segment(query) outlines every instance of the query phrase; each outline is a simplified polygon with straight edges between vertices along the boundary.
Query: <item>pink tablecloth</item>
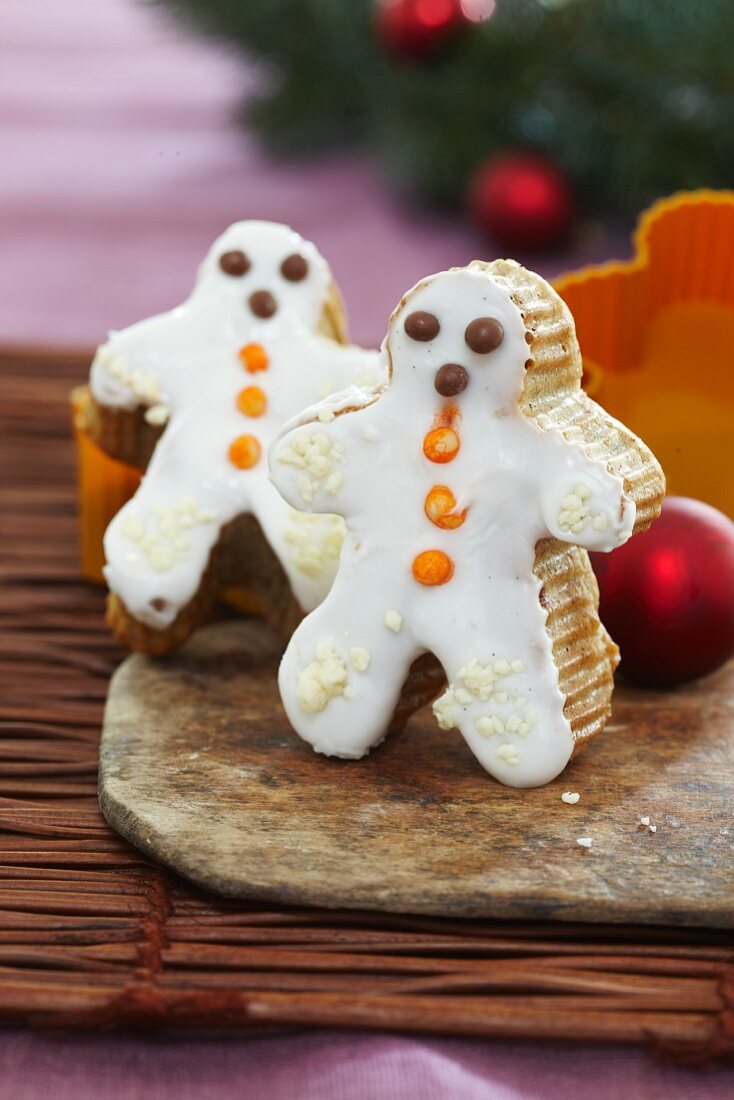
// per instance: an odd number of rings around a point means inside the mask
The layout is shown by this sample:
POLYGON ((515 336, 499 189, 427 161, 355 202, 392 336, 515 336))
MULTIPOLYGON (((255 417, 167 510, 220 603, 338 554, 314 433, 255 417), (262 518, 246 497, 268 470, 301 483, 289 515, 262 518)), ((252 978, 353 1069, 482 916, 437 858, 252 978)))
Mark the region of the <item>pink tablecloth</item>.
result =
MULTIPOLYGON (((366 158, 337 157, 308 164, 271 164, 231 123, 232 110, 246 83, 240 64, 224 52, 187 40, 155 10, 121 0, 1 0, 0 19, 0 341, 95 343, 106 331, 176 303, 188 292, 196 265, 212 237, 237 218, 254 216, 288 221, 317 242, 333 266, 348 302, 355 338, 366 343, 380 340, 388 313, 402 292, 424 273, 493 252, 457 220, 444 220, 398 205, 382 187, 366 158)), ((691 1073, 660 1068, 637 1050, 556 1048, 545 1044, 488 1043, 323 1033, 262 1039, 181 1040, 129 1036, 50 1038, 13 1030, 0 1033, 0 1100, 98 1100, 178 1100, 237 1097, 360 1100, 364 1098, 489 1098, 644 1097, 648 1100, 726 1096, 734 1093, 734 1072, 691 1073)), ((545 262, 552 271, 606 254, 610 243, 599 231, 571 253, 545 262)))

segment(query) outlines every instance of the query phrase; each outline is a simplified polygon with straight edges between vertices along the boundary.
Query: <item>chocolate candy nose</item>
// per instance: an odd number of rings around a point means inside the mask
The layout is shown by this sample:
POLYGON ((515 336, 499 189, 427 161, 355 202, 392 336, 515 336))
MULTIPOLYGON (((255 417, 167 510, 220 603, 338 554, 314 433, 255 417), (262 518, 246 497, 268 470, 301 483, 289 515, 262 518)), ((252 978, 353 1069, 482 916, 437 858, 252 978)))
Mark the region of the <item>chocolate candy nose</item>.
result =
POLYGON ((434 382, 435 388, 440 395, 447 397, 455 396, 464 391, 469 383, 469 376, 465 368, 457 364, 450 363, 442 365, 436 373, 434 382))
POLYGON ((277 305, 275 298, 269 291, 263 290, 259 290, 252 293, 248 300, 249 306, 254 315, 260 318, 266 319, 272 317, 276 311, 277 305))

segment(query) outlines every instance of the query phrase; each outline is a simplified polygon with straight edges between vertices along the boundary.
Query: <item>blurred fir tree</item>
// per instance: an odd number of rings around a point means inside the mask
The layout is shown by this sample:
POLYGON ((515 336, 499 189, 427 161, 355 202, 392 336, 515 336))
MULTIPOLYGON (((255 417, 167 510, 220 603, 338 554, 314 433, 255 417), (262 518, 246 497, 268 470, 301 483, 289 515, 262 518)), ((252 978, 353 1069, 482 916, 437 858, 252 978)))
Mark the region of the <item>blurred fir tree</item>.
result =
POLYGON ((435 58, 419 61, 400 58, 386 50, 375 29, 375 0, 144 0, 171 8, 192 28, 227 42, 262 63, 263 91, 246 103, 242 115, 272 151, 302 153, 344 142, 366 144, 376 150, 394 184, 444 204, 461 205, 471 173, 493 153, 514 147, 544 151, 568 174, 584 207, 632 213, 658 195, 681 188, 734 185, 734 0, 499 0, 493 17, 453 35, 435 58))

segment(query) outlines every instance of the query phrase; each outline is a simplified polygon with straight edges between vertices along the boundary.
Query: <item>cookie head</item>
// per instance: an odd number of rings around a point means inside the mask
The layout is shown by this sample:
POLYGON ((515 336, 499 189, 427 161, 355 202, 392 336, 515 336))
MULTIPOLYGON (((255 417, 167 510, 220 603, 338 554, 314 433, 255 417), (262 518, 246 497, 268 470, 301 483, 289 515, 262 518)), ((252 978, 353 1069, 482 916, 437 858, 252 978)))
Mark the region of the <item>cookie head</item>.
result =
POLYGON ((528 349, 522 315, 505 288, 484 270, 466 268, 441 273, 423 281, 407 294, 391 318, 388 342, 394 385, 417 387, 430 390, 434 396, 458 404, 464 413, 475 407, 498 412, 517 401, 522 390, 528 349))
POLYGON ((289 228, 280 224, 260 221, 243 221, 230 226, 211 247, 199 271, 194 296, 212 305, 218 304, 227 315, 241 316, 255 323, 277 325, 280 320, 290 324, 297 319, 310 328, 316 328, 329 295, 332 281, 328 266, 313 245, 289 228))

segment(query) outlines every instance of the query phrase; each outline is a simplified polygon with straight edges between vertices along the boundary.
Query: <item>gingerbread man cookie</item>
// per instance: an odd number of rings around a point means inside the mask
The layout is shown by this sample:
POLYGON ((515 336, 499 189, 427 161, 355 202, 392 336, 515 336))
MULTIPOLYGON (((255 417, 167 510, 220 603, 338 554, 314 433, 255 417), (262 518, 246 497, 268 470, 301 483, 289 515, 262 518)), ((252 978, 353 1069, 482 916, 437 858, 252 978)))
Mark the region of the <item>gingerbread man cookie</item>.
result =
POLYGON ((506 784, 525 788, 545 783, 561 773, 578 741, 599 730, 608 716, 617 651, 597 618, 598 593, 586 550, 609 551, 649 524, 659 511, 664 490, 662 470, 646 447, 580 391, 581 361, 570 312, 546 282, 511 261, 497 261, 442 273, 422 281, 406 295, 392 316, 383 352, 390 382, 373 390, 326 402, 287 427, 270 449, 272 480, 294 507, 314 512, 333 510, 345 517, 347 532, 336 579, 326 600, 298 626, 283 657, 279 680, 284 705, 294 729, 320 753, 358 759, 384 738, 412 662, 422 653, 433 653, 449 683, 433 709, 443 729, 458 728, 484 769, 506 784))
POLYGON ((335 516, 307 517, 288 507, 268 479, 266 456, 270 441, 288 418, 332 392, 353 384, 375 383, 379 378, 378 353, 345 344, 342 308, 327 265, 314 246, 283 225, 255 221, 233 224, 212 246, 202 264, 191 296, 179 307, 112 334, 96 354, 91 373, 91 391, 102 444, 120 457, 132 458, 124 441, 133 435, 132 451, 143 449, 146 432, 156 444, 140 488, 114 519, 105 534, 106 576, 112 595, 110 616, 119 633, 134 646, 159 653, 180 643, 202 616, 219 588, 247 576, 253 560, 263 558, 262 548, 252 549, 252 526, 242 527, 243 516, 254 516, 302 608, 309 611, 323 598, 333 580, 344 530, 343 521, 335 516))

